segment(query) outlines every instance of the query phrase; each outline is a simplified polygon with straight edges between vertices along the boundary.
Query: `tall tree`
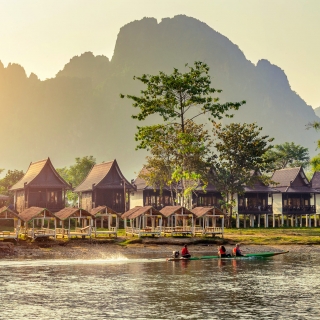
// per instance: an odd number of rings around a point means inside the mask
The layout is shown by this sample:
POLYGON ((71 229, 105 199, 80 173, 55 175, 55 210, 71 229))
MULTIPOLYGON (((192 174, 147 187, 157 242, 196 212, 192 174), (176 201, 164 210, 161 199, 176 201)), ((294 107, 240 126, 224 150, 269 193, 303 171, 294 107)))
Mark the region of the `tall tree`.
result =
POLYGON ((0 194, 7 195, 11 196, 10 197, 9 202, 12 203, 13 199, 13 195, 9 192, 9 188, 13 186, 16 183, 24 176, 24 172, 19 170, 15 170, 17 169, 13 170, 8 170, 8 171, 4 178, 0 179, 0 194))
POLYGON ((219 123, 213 123, 214 127, 213 130, 215 138, 215 146, 217 153, 212 165, 211 174, 211 181, 220 191, 224 199, 223 205, 229 214, 228 218, 227 225, 231 227, 231 219, 236 199, 234 198, 235 194, 244 194, 244 186, 249 186, 259 179, 266 179, 266 177, 254 174, 254 172, 261 171, 266 171, 269 166, 269 161, 262 156, 273 146, 269 144, 274 140, 266 135, 260 136, 262 128, 257 126, 255 123, 249 124, 244 124, 232 123, 224 127, 219 123))
POLYGON ((282 144, 275 145, 273 149, 266 151, 265 157, 271 161, 271 165, 274 170, 282 169, 288 167, 296 167, 301 166, 305 168, 309 165, 310 160, 308 148, 303 147, 299 145, 297 145, 293 142, 289 143, 290 142, 286 142, 282 144))
MULTIPOLYGON (((319 153, 310 160, 311 170, 313 172, 320 171, 320 153, 319 153)), ((313 128, 314 129, 317 131, 319 131, 320 129, 320 122, 316 122, 310 123, 307 125, 307 129, 313 128)), ((317 149, 320 149, 320 140, 318 140, 317 145, 317 149)))
MULTIPOLYGON (((78 186, 86 177, 91 169, 96 163, 96 159, 92 156, 86 156, 81 158, 79 157, 75 158, 76 163, 68 168, 66 167, 58 169, 57 168, 57 172, 61 175, 61 177, 69 183, 74 187, 78 186)), ((69 190, 68 192, 67 190, 67 197, 68 201, 72 206, 76 203, 78 199, 78 195, 69 190)))
POLYGON ((187 207, 191 207, 191 195, 195 188, 199 187, 200 181, 202 186, 207 186, 207 174, 210 163, 213 157, 211 149, 212 143, 212 139, 202 123, 200 126, 189 120, 185 122, 185 133, 182 133, 180 127, 175 125, 173 130, 167 128, 159 125, 158 130, 153 131, 157 136, 152 139, 157 142, 150 148, 151 156, 147 156, 146 171, 142 171, 140 177, 146 180, 148 185, 160 188, 160 192, 164 186, 169 187, 171 191, 172 203, 180 203, 187 207), (184 178, 185 185, 185 189, 181 191, 180 182, 184 178))
MULTIPOLYGON (((232 117, 231 110, 237 110, 246 101, 231 103, 229 102, 221 104, 218 97, 212 96, 216 93, 220 93, 222 91, 211 87, 211 79, 209 75, 209 68, 205 63, 199 62, 195 62, 193 67, 188 66, 189 71, 185 73, 178 72, 178 69, 174 69, 173 73, 168 75, 160 71, 158 75, 151 75, 145 74, 140 77, 133 78, 142 82, 147 88, 141 91, 141 96, 126 95, 133 101, 133 107, 140 109, 138 114, 131 116, 135 119, 142 121, 152 115, 159 115, 162 123, 154 126, 137 126, 136 141, 139 142, 137 149, 145 149, 149 150, 159 143, 158 136, 158 131, 168 132, 177 136, 176 141, 179 143, 173 146, 180 151, 177 157, 180 159, 179 166, 171 167, 172 179, 179 183, 181 188, 181 194, 185 194, 189 187, 187 182, 188 178, 192 177, 191 181, 197 176, 201 179, 200 173, 189 170, 187 165, 188 159, 188 155, 183 150, 187 149, 183 144, 189 139, 193 141, 196 139, 196 135, 192 133, 186 133, 186 125, 187 121, 193 121, 200 116, 204 116, 208 119, 215 118, 221 119, 223 116, 232 117)), ((170 144, 172 141, 163 139, 162 143, 170 144)), ((125 95, 120 95, 122 99, 125 95)))

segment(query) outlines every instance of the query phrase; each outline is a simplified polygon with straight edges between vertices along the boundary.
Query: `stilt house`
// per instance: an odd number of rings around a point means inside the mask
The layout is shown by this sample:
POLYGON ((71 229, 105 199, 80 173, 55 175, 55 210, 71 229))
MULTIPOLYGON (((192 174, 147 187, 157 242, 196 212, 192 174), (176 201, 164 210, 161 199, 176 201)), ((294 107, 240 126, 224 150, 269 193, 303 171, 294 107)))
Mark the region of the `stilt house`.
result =
MULTIPOLYGON (((164 206, 172 205, 172 196, 169 187, 165 186, 161 189, 160 187, 147 185, 146 181, 142 177, 138 176, 133 182, 133 185, 137 188, 132 193, 131 197, 130 208, 134 208, 136 206, 151 206, 160 211, 164 206)), ((148 170, 144 167, 139 174, 147 174, 148 170)))
POLYGON ((65 202, 66 190, 71 189, 71 187, 57 172, 53 166, 49 157, 47 159, 32 163, 30 165, 25 175, 15 185, 10 188, 10 191, 14 192, 14 209, 19 213, 31 207, 39 207, 48 209, 52 212, 56 212, 65 207, 65 202))
POLYGON ((311 226, 311 216, 314 215, 315 225, 317 225, 316 210, 316 195, 320 193, 320 192, 312 187, 307 178, 302 167, 297 167, 293 168, 287 168, 275 171, 271 180, 277 183, 274 187, 282 193, 273 195, 273 225, 275 226, 277 219, 278 221, 278 225, 297 226, 302 226, 303 222, 303 216, 305 219, 305 226, 311 226))
POLYGON ((121 172, 121 171, 116 160, 108 162, 94 165, 84 181, 73 190, 79 195, 79 207, 84 209, 90 212, 94 208, 101 206, 106 206, 115 211, 116 212, 125 212, 129 208, 130 200, 130 193, 134 191, 135 189, 132 184, 127 181, 121 172))

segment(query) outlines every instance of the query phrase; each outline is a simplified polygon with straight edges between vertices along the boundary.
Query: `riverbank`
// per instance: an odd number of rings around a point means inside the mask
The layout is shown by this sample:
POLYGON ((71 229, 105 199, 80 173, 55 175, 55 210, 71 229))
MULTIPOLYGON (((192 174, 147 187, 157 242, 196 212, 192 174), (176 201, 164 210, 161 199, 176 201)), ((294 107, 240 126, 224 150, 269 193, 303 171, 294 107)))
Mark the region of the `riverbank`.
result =
MULTIPOLYGON (((230 252, 234 246, 233 241, 220 239, 211 239, 203 240, 192 238, 158 238, 128 239, 124 237, 114 239, 105 239, 91 240, 74 239, 67 241, 58 240, 56 241, 51 240, 28 242, 30 241, 20 241, 16 244, 5 242, 0 243, 0 257, 3 259, 20 259, 18 260, 31 259, 104 259, 121 257, 148 256, 157 258, 170 256, 172 251, 181 250, 182 245, 187 243, 190 251, 193 255, 198 256, 212 254, 216 254, 218 245, 223 242, 228 252, 230 252), (7 250, 1 250, 5 246, 7 250)), ((289 251, 292 252, 316 252, 320 253, 320 246, 312 244, 297 245, 293 244, 273 244, 273 245, 241 243, 241 248, 244 253, 289 251)))
POLYGON ((101 259, 112 256, 149 255, 153 255, 159 257, 167 257, 174 251, 179 250, 186 242, 189 246, 189 250, 195 255, 204 255, 210 253, 216 253, 218 245, 223 244, 230 253, 236 243, 241 243, 243 252, 289 251, 298 252, 320 252, 320 228, 274 228, 264 229, 256 228, 254 229, 225 229, 224 238, 214 237, 216 238, 164 237, 156 238, 148 237, 139 239, 131 237, 120 236, 116 238, 78 239, 74 238, 70 240, 65 239, 51 240, 44 240, 40 239, 36 241, 20 240, 17 244, 13 241, 0 241, 0 258, 27 259, 101 259))

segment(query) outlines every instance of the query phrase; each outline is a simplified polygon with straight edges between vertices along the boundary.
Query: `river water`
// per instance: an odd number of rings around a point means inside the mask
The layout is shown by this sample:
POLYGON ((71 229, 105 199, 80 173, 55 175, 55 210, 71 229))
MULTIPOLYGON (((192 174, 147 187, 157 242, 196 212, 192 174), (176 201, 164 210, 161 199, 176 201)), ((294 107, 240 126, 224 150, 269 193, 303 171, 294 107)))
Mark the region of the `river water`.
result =
POLYGON ((289 253, 265 259, 217 260, 170 262, 154 257, 115 256, 100 260, 0 260, 0 319, 166 319, 320 319, 319 281, 320 269, 320 254, 307 254, 289 253))

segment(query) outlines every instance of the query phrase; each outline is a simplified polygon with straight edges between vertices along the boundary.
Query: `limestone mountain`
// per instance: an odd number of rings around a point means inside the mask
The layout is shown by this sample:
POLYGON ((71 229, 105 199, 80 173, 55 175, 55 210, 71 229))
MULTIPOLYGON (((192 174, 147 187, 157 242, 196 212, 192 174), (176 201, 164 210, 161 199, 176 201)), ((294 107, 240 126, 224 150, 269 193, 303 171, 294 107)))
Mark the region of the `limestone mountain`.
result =
POLYGON ((139 123, 130 117, 136 112, 127 100, 119 98, 119 94, 138 94, 141 88, 139 81, 133 81, 133 76, 145 73, 154 74, 160 71, 171 73, 174 67, 183 70, 186 63, 192 64, 196 61, 206 62, 210 68, 213 86, 224 91, 220 95, 221 101, 248 101, 235 115, 232 121, 255 122, 264 128, 264 132, 275 138, 275 143, 294 142, 309 148, 312 155, 315 151, 317 135, 313 130, 305 130, 305 125, 309 122, 320 120, 311 107, 292 89, 284 71, 263 58, 255 65, 248 60, 240 49, 227 38, 198 20, 183 15, 172 18, 164 18, 159 24, 155 18, 147 18, 129 23, 120 29, 112 59, 87 52, 72 58, 57 74, 54 78, 41 81, 32 73, 28 78, 22 66, 10 63, 6 68, 0 62, 0 100, 2 156, 0 162, 0 168, 26 170, 29 163, 50 156, 55 166, 59 167, 71 165, 75 157, 89 155, 96 157, 98 162, 112 160, 116 158, 123 172, 129 179, 135 177, 134 172, 140 171, 145 156, 144 152, 135 150, 134 134, 139 123))

